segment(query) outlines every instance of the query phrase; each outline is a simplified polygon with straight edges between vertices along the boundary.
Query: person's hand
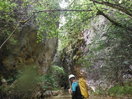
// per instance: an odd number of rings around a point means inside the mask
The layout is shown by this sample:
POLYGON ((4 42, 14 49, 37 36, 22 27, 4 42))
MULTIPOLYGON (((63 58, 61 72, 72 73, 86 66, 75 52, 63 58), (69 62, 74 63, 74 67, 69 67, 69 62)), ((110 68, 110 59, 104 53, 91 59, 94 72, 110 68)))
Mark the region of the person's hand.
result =
POLYGON ((73 93, 72 92, 71 88, 69 89, 68 90, 69 94, 73 93))

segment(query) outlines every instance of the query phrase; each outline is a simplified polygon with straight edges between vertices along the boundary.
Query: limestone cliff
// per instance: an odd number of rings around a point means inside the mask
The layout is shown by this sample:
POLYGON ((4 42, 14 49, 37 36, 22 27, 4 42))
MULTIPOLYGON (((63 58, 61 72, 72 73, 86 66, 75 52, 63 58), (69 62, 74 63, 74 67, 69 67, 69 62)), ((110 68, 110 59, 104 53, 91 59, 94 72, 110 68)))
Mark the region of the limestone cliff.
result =
MULTIPOLYGON (((34 7, 30 5, 24 6, 26 7, 22 6, 24 2, 21 0, 16 0, 12 2, 16 2, 17 6, 14 10, 14 14, 13 18, 17 21, 11 24, 15 26, 19 21, 23 21, 26 20, 28 21, 24 23, 22 22, 20 22, 18 27, 16 31, 10 39, 5 44, 0 51, 0 68, 1 73, 0 74, 3 78, 7 79, 10 77, 14 77, 18 70, 25 66, 31 66, 31 65, 39 67, 40 72, 42 73, 46 73, 47 70, 52 62, 54 56, 56 52, 57 45, 58 40, 57 37, 52 38, 48 38, 46 35, 41 39, 44 39, 40 42, 37 42, 37 35, 39 26, 37 24, 35 15, 31 17, 30 13, 33 8, 34 7), (28 18, 30 20, 27 20, 28 18)), ((0 39, 1 45, 7 37, 4 38, 4 34, 2 37, 2 34, 0 39)), ((11 28, 13 29, 9 31, 13 31, 14 28, 11 28)), ((45 32, 43 33, 45 34, 45 32)))

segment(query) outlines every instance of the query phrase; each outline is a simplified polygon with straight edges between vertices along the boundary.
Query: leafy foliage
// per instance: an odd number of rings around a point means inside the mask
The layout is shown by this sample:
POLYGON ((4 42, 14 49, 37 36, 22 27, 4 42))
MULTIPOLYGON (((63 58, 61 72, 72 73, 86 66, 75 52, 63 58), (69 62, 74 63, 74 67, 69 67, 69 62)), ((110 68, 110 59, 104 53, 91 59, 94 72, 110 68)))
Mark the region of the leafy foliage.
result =
MULTIPOLYGON (((1 0, 0 3, 0 11, 9 12, 13 10, 12 7, 16 6, 16 4, 14 3, 9 2, 11 1, 5 0, 1 0)), ((1 15, 1 17, 2 17, 2 16, 1 15)))
POLYGON ((12 89, 16 92, 21 92, 19 93, 23 92, 21 93, 28 92, 33 92, 35 88, 37 85, 37 77, 38 79, 37 67, 35 66, 26 66, 21 70, 20 70, 18 75, 17 76, 18 79, 15 81, 14 85, 12 85, 12 89))
MULTIPOLYGON (((74 1, 68 0, 64 0, 69 3, 66 9, 84 9, 88 11, 64 12, 44 12, 44 10, 59 9, 63 9, 59 7, 60 0, 20 0, 23 2, 18 5, 12 0, 0 0, 0 28, 1 32, 0 37, 0 44, 10 35, 14 28, 17 22, 17 15, 14 13, 17 6, 20 6, 20 8, 28 8, 28 6, 32 6, 31 7, 30 11, 25 14, 33 15, 38 30, 37 33, 37 43, 43 42, 47 39, 52 38, 59 38, 60 43, 59 50, 65 53, 70 53, 72 57, 69 57, 70 61, 67 61, 73 63, 74 59, 78 59, 79 54, 80 56, 78 62, 87 67, 90 68, 89 66, 94 68, 90 70, 96 72, 94 67, 96 65, 101 62, 98 67, 99 67, 98 71, 100 75, 95 77, 106 79, 112 83, 116 83, 123 84, 124 80, 123 75, 127 74, 131 74, 130 68, 132 60, 131 61, 132 46, 131 41, 132 43, 132 36, 131 32, 132 22, 131 18, 132 16, 131 12, 132 12, 131 6, 132 6, 131 0, 72 0, 74 1), (77 46, 79 45, 78 40, 82 39, 83 33, 87 30, 93 28, 94 31, 94 25, 91 25, 91 20, 96 19, 99 15, 103 15, 110 22, 106 25, 104 25, 97 31, 92 39, 92 41, 88 46, 88 53, 84 53, 81 57, 79 48, 81 49, 83 45, 77 46), (59 26, 59 22, 63 16, 65 19, 62 26, 59 26), (102 36, 101 32, 105 32, 102 36)), ((60 85, 62 80, 61 77, 65 75, 64 71, 61 67, 57 66, 52 66, 50 71, 47 75, 38 76, 36 71, 32 68, 28 69, 28 68, 24 70, 18 78, 17 86, 16 84, 15 88, 16 90, 26 92, 26 88, 32 90, 38 82, 43 83, 43 89, 51 89, 56 88, 60 85)), ((9 41, 7 46, 3 49, 4 55, 0 54, 0 57, 3 57, 9 54, 8 52, 10 52, 12 47, 17 44, 16 36, 13 36, 9 41)), ((124 93, 124 89, 125 90, 129 91, 129 88, 116 86, 116 87, 109 90, 110 94, 115 92, 120 89, 121 92, 117 93, 124 93)), ((22 21, 17 31, 23 27, 22 21)), ((2 65, 2 59, 0 58, 1 63, 2 65)), ((67 60, 64 57, 63 59, 67 60)), ((67 63, 68 65, 71 63, 67 63)))
POLYGON ((110 96, 114 96, 117 95, 115 96, 128 95, 132 95, 132 90, 131 92, 132 88, 132 87, 127 85, 123 86, 122 86, 117 85, 113 87, 108 90, 108 94, 112 95, 110 96))
POLYGON ((59 0, 43 0, 39 1, 35 4, 34 5, 35 9, 33 10, 36 12, 38 11, 38 14, 37 12, 36 15, 37 19, 36 17, 37 24, 39 27, 37 37, 38 38, 37 42, 41 42, 42 41, 46 38, 48 38, 57 37, 58 35, 59 19, 59 12, 46 12, 42 13, 44 12, 39 12, 40 11, 52 9, 59 9, 59 0))
POLYGON ((1 25, 0 23, 0 28, 1 32, 0 37, 3 37, 1 36, 5 37, 10 34, 12 29, 14 25, 15 19, 13 17, 13 13, 12 15, 13 11, 13 8, 16 6, 15 3, 11 3, 11 2, 7 0, 3 0, 1 1, 0 2, 0 15, 1 13, 0 19, 1 25), (4 35, 6 36, 3 36, 4 35))
POLYGON ((43 84, 43 88, 46 90, 50 90, 48 89, 52 90, 50 89, 54 90, 52 89, 57 89, 61 87, 60 85, 62 81, 63 83, 62 78, 65 74, 63 68, 58 66, 52 66, 49 72, 48 74, 47 72, 47 74, 40 77, 39 79, 43 84))

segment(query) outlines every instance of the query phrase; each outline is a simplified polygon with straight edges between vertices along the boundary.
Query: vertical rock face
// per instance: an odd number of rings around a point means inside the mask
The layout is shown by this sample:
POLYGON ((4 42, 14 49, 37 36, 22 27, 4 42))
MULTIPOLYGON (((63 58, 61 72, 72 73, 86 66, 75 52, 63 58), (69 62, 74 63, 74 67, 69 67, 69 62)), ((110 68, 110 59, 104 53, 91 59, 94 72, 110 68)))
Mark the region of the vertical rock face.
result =
MULTIPOLYGON (((97 44, 99 40, 103 40, 107 39, 103 36, 107 33, 107 30, 109 22, 104 16, 98 15, 100 16, 96 16, 92 21, 91 19, 90 28, 86 30, 85 30, 84 34, 84 38, 86 43, 86 49, 85 47, 86 52, 88 52, 88 53, 85 54, 86 56, 89 55, 89 52, 86 50, 90 50, 89 51, 91 50, 89 46, 89 45, 93 47, 91 48, 96 48, 98 45, 97 44)), ((103 55, 104 57, 104 53, 101 53, 98 51, 96 58, 99 57, 100 60, 94 61, 94 63, 92 63, 93 65, 89 67, 88 71, 87 73, 89 86, 95 91, 95 90, 99 85, 100 87, 100 84, 106 81, 104 79, 103 82, 102 81, 103 76, 102 78, 101 75, 101 67, 104 63, 103 59, 102 61, 101 59, 103 55)), ((91 59, 86 59, 89 60, 91 59)))
POLYGON ((130 65, 128 64, 125 66, 123 62, 125 60, 126 60, 130 61, 129 55, 128 56, 127 53, 127 51, 124 51, 124 49, 127 49, 130 54, 127 44, 128 46, 130 43, 130 41, 125 38, 129 38, 130 33, 125 31, 124 35, 125 33, 128 36, 122 35, 124 30, 118 27, 114 28, 111 28, 111 26, 113 26, 105 17, 101 16, 97 16, 94 20, 92 20, 90 25, 91 27, 84 32, 84 38, 86 42, 87 46, 86 48, 90 50, 90 52, 86 54, 86 56, 90 55, 94 58, 87 58, 88 61, 89 59, 92 63, 92 65, 93 66, 89 67, 88 72, 89 84, 90 82, 91 86, 98 87, 107 88, 113 84, 117 83, 122 84, 123 84, 123 82, 127 81, 127 79, 123 79, 123 76, 121 75, 127 74, 126 70, 130 70, 128 66, 130 65), (121 33, 122 37, 120 38, 119 39, 117 34, 116 36, 118 37, 108 37, 111 35, 113 36, 114 34, 115 33, 119 33, 119 36, 121 33), (117 57, 121 56, 125 56, 126 54, 127 56, 127 57, 118 58, 117 57), (118 50, 118 51, 115 50, 119 49, 118 50), (122 50, 123 48, 123 51, 122 50))
POLYGON ((99 37, 97 38, 104 39, 102 38, 103 34, 105 34, 107 32, 106 29, 109 22, 105 17, 100 15, 101 16, 97 16, 94 20, 92 20, 90 24, 91 28, 90 28, 86 30, 85 30, 84 34, 84 38, 86 42, 87 45, 91 43, 95 38, 97 36, 99 37))
MULTIPOLYGON (((83 33, 83 38, 82 36, 80 41, 79 38, 76 43, 72 44, 64 49, 62 54, 60 55, 60 59, 61 65, 65 68, 63 69, 67 72, 70 72, 74 74, 76 74, 75 71, 77 70, 74 70, 80 66, 77 65, 78 60, 83 56, 84 56, 88 57, 87 56, 89 53, 89 45, 94 41, 98 39, 103 39, 101 40, 106 39, 102 36, 107 32, 106 29, 107 31, 107 27, 109 23, 109 22, 105 17, 101 16, 98 16, 96 17, 92 20, 91 21, 89 25, 90 25, 90 28, 86 29, 83 33), (69 68, 71 69, 68 69, 69 68)), ((99 79, 100 74, 100 70, 99 70, 102 64, 102 61, 101 61, 94 63, 94 66, 91 66, 91 68, 92 70, 88 72, 89 83, 91 84, 90 82, 94 80, 98 80, 99 79)), ((86 68, 81 68, 83 69, 87 71, 86 68)), ((85 60, 90 60, 87 58, 85 58, 85 60)), ((83 63, 78 63, 81 65, 83 65, 83 63)), ((99 53, 99 57, 101 56, 99 53)), ((98 82, 101 83, 98 81, 97 83, 98 85, 98 82)), ((97 45, 92 45, 95 46, 97 45)), ((91 83, 94 84, 96 83, 91 83)))
POLYGON ((50 64, 51 63, 55 53, 57 46, 57 38, 47 39, 46 38, 43 42, 39 43, 35 42, 37 41, 37 32, 33 30, 35 29, 30 29, 30 27, 25 27, 21 33, 22 34, 24 34, 19 41, 19 43, 14 50, 14 52, 18 55, 16 56, 17 58, 16 62, 19 64, 23 64, 23 63, 27 65, 38 65, 44 74, 45 71, 46 72, 50 64), (29 29, 26 29, 27 28, 29 29))
POLYGON ((10 54, 3 58, 3 62, 2 60, 3 66, 4 66, 8 69, 12 69, 16 67, 19 68, 20 65, 39 65, 42 71, 45 72, 48 68, 48 67, 52 61, 54 55, 57 47, 57 40, 56 38, 44 40, 46 41, 42 43, 36 43, 36 32, 31 30, 32 31, 26 30, 25 32, 23 28, 23 32, 20 33, 26 32, 24 36, 21 40, 17 41, 20 43, 14 47, 13 48, 11 51, 13 51, 10 54))
MULTIPOLYGON (((81 56, 86 56, 88 54, 89 50, 88 45, 89 47, 89 44, 93 42, 96 39, 106 39, 102 36, 107 32, 106 29, 109 22, 108 21, 105 17, 101 16, 98 16, 92 20, 91 21, 90 25, 89 23, 90 27, 90 28, 85 30, 83 33, 83 37, 80 38, 82 39, 78 39, 76 43, 75 41, 75 43, 70 45, 66 48, 63 51, 61 59, 61 63, 64 64, 61 66, 66 65, 64 68, 66 68, 67 71, 69 66, 69 68, 72 68, 68 70, 74 71, 72 67, 74 67, 74 65, 76 65, 76 61, 77 62, 80 57, 81 59, 81 56)), ((97 65, 96 67, 98 67, 97 65)), ((75 67, 76 68, 76 66, 75 67)))
MULTIPOLYGON (((10 76, 13 76, 15 72, 19 69, 24 66, 31 66, 31 65, 35 66, 39 66, 41 73, 45 73, 50 65, 56 52, 57 47, 58 43, 58 39, 56 38, 51 38, 49 39, 45 36, 42 41, 42 42, 37 43, 37 37, 38 27, 40 26, 37 26, 35 21, 35 17, 32 17, 26 24, 20 23, 20 25, 18 28, 19 31, 16 31, 12 37, 13 38, 16 40, 15 44, 10 44, 10 40, 7 42, 1 50, 0 53, 1 59, 0 57, 1 71, 1 75, 2 75, 7 78, 10 76), (7 72, 8 70, 8 74, 7 72), (8 54, 5 54, 6 53, 8 54)), ((31 9, 32 9, 31 6, 29 6, 26 8, 21 7, 21 6, 23 2, 20 0, 18 0, 14 1, 18 3, 18 6, 16 10, 14 10, 15 14, 16 14, 15 19, 18 20, 25 20, 30 16, 26 16, 31 9)))
POLYGON ((45 73, 50 65, 53 59, 56 52, 57 46, 57 42, 58 42, 56 38, 51 38, 53 39, 48 39, 46 40, 44 48, 42 49, 42 53, 39 53, 39 55, 37 59, 37 62, 42 69, 42 72, 45 73))

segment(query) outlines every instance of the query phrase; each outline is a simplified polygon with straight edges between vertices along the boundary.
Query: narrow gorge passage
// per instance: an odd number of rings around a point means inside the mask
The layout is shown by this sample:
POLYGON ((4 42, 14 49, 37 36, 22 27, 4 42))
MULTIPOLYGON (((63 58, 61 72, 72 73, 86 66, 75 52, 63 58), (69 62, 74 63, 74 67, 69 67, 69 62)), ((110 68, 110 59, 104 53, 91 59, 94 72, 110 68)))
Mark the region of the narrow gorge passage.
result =
POLYGON ((0 99, 67 99, 71 99, 71 95, 64 93, 68 91, 75 99, 84 97, 88 97, 90 92, 90 99, 132 99, 132 0, 0 0, 0 99), (120 97, 122 98, 115 98, 120 97))

